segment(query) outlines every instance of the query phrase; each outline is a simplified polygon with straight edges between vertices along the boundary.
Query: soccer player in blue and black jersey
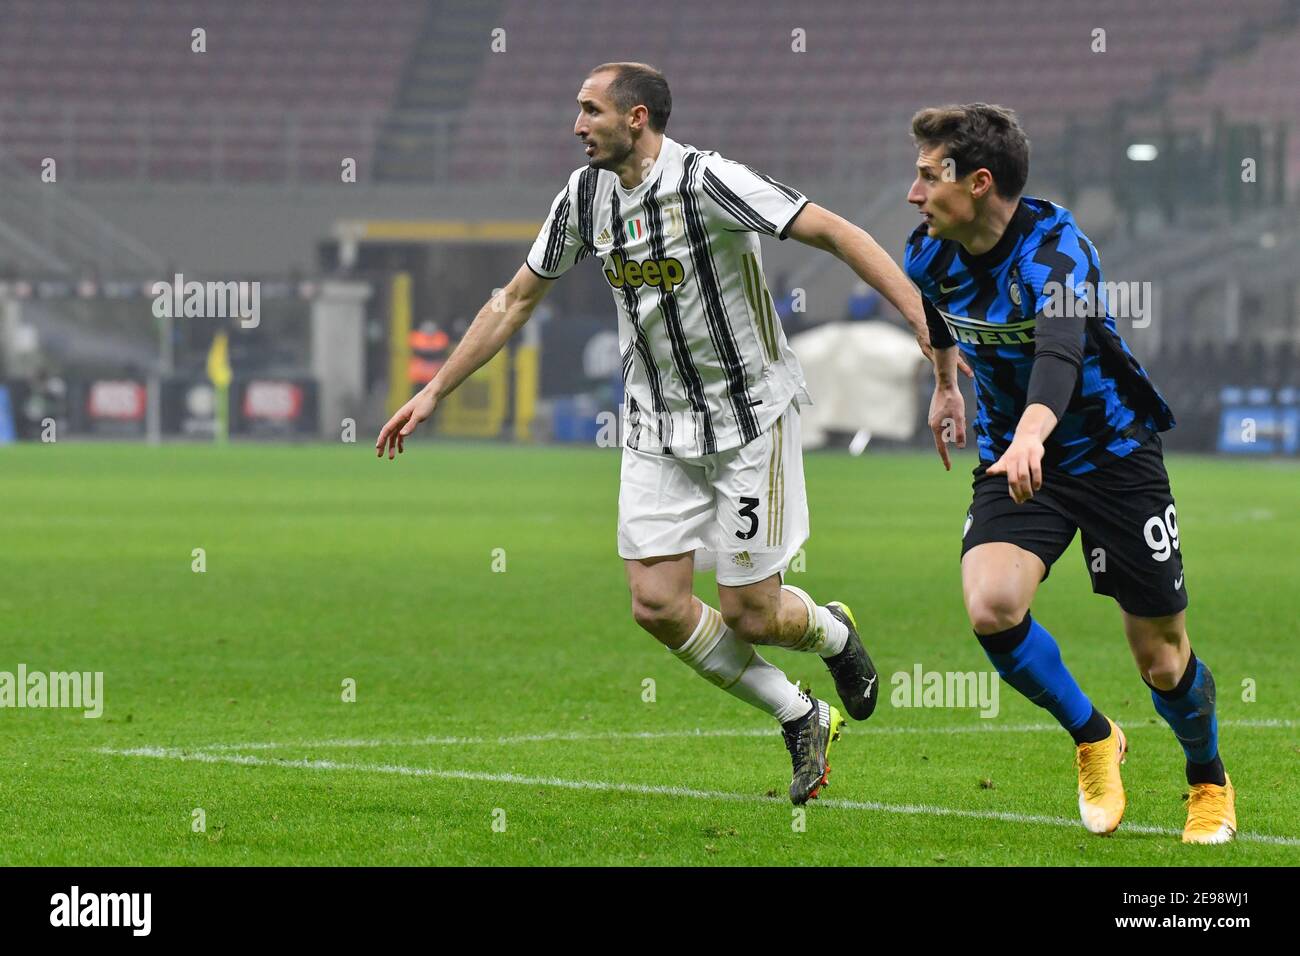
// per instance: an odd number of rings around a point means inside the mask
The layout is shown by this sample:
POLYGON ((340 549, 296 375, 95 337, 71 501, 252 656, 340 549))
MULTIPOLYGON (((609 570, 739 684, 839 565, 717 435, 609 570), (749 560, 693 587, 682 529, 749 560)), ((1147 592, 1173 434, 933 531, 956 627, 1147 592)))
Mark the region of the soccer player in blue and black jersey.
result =
POLYGON ((1094 591, 1118 602, 1130 648, 1159 715, 1168 723, 1184 751, 1190 793, 1184 843, 1223 843, 1236 832, 1235 796, 1219 755, 1214 681, 1209 667, 1192 652, 1185 627, 1186 592, 1176 511, 1162 455, 1160 433, 1175 424, 1171 411, 1121 337, 1107 303, 1097 251, 1065 208, 1022 194, 1028 174, 1029 143, 1012 111, 978 103, 921 110, 913 117, 912 133, 919 150, 916 178, 907 197, 924 218, 907 242, 904 267, 922 293, 935 357, 936 388, 929 415, 938 451, 949 468, 946 440, 965 447, 965 411, 955 376, 959 351, 974 371, 979 459, 963 535, 961 569, 965 604, 974 633, 1005 682, 1056 718, 1075 741, 1080 814, 1090 832, 1108 834, 1121 823, 1126 800, 1119 769, 1127 749, 1124 734, 1083 692, 1066 667, 1055 637, 1029 612, 1036 590, 1078 531, 1094 591))

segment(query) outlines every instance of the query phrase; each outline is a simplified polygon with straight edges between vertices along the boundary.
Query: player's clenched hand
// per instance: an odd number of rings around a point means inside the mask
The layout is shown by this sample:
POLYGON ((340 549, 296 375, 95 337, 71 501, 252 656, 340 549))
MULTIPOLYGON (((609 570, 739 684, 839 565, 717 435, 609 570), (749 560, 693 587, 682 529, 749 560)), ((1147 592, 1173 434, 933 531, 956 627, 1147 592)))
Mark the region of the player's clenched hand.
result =
POLYGON ((1044 450, 1042 442, 1034 438, 1017 435, 1005 453, 988 469, 987 474, 1003 474, 1007 476, 1010 495, 1018 505, 1029 500, 1042 485, 1042 461, 1044 450))
POLYGON ((947 447, 948 442, 954 442, 960 448, 964 448, 966 443, 966 425, 963 395, 955 384, 950 386, 937 386, 933 395, 929 411, 928 422, 933 434, 936 448, 947 471, 952 469, 947 447))
POLYGON ((419 424, 429 418, 436 405, 436 399, 422 390, 400 408, 385 425, 379 435, 376 443, 377 457, 382 457, 386 445, 390 461, 394 458, 394 448, 398 454, 404 451, 404 438, 410 435, 419 424))

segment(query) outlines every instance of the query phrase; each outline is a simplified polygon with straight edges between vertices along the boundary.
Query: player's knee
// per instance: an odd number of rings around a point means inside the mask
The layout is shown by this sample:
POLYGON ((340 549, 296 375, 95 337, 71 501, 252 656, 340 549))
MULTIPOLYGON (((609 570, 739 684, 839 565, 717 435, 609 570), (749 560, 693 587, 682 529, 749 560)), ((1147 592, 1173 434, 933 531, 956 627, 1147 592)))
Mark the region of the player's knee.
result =
POLYGON ((1176 687, 1185 670, 1186 658, 1189 651, 1185 650, 1186 636, 1182 615, 1159 619, 1130 619, 1127 623, 1128 634, 1135 662, 1140 673, 1147 682, 1163 691, 1176 687))
POLYGON ((657 636, 666 632, 680 630, 685 623, 692 603, 689 593, 683 598, 634 594, 632 602, 632 613, 637 624, 651 634, 657 636))
POLYGON ((1143 668, 1145 678, 1148 683, 1161 690, 1171 690, 1178 686, 1182 674, 1177 662, 1158 661, 1147 667, 1143 668))
POLYGON ((1149 684, 1162 690, 1170 690, 1177 686, 1186 668, 1177 644, 1153 644, 1137 649, 1135 656, 1139 671, 1149 684))
POLYGON ((1020 597, 1009 591, 998 589, 988 589, 969 594, 967 598, 967 608, 969 620, 974 631, 982 635, 994 634, 1010 629, 1024 620, 1028 608, 1020 597))

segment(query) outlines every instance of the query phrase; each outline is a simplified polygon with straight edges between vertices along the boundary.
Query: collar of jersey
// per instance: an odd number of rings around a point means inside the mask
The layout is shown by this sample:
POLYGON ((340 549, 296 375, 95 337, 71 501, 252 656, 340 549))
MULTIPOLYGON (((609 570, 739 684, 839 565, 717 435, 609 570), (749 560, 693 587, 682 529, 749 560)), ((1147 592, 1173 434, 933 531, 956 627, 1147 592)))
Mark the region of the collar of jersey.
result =
POLYGON ((614 179, 615 188, 619 190, 620 195, 626 199, 636 195, 650 183, 657 179, 661 168, 666 160, 666 155, 671 145, 674 149, 677 144, 666 136, 662 137, 660 150, 655 162, 639 184, 630 190, 624 189, 616 173, 614 179))
POLYGON ((1011 252, 1020 238, 1032 228, 1033 217, 1032 212, 1022 198, 997 243, 983 254, 975 255, 968 252, 958 242, 957 253, 963 263, 970 269, 988 270, 1002 262, 1011 252))

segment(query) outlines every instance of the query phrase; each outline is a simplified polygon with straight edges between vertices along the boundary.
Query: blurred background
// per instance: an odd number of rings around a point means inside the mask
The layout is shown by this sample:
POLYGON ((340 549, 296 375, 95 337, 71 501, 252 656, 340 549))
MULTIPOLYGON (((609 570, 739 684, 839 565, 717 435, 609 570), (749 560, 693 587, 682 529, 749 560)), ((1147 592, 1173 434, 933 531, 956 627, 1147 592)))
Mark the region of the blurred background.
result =
MULTIPOLYGON (((0 1, 0 442, 92 437, 147 442, 290 438, 369 442, 386 416, 433 375, 482 303, 517 270, 556 192, 583 159, 572 131, 575 94, 590 67, 609 60, 645 60, 666 72, 675 100, 667 135, 755 166, 866 228, 898 260, 917 219, 905 196, 914 171, 908 118, 922 106, 982 100, 1015 108, 1033 143, 1028 193, 1066 204, 1100 250, 1106 280, 1150 284, 1150 315, 1118 324, 1180 420, 1166 444, 1186 451, 1295 456, 1300 442, 1300 134, 1300 3, 1293 0, 1046 0, 820 0, 816 3, 664 2, 648 5, 507 0, 315 0, 311 1, 5 0, 0 1), (258 320, 190 314, 156 283, 258 283, 258 320)), ((591 442, 622 396, 613 304, 597 266, 584 262, 559 282, 523 334, 439 410, 439 435, 531 442, 591 442)), ((765 270, 788 336, 813 352, 837 324, 902 322, 838 260, 794 242, 764 243, 765 270)), ((922 369, 889 386, 907 392, 906 420, 880 444, 928 445, 922 369)), ((869 434, 833 421, 823 441, 860 447, 869 434)), ((814 399, 835 401, 836 378, 809 375, 814 399)))

